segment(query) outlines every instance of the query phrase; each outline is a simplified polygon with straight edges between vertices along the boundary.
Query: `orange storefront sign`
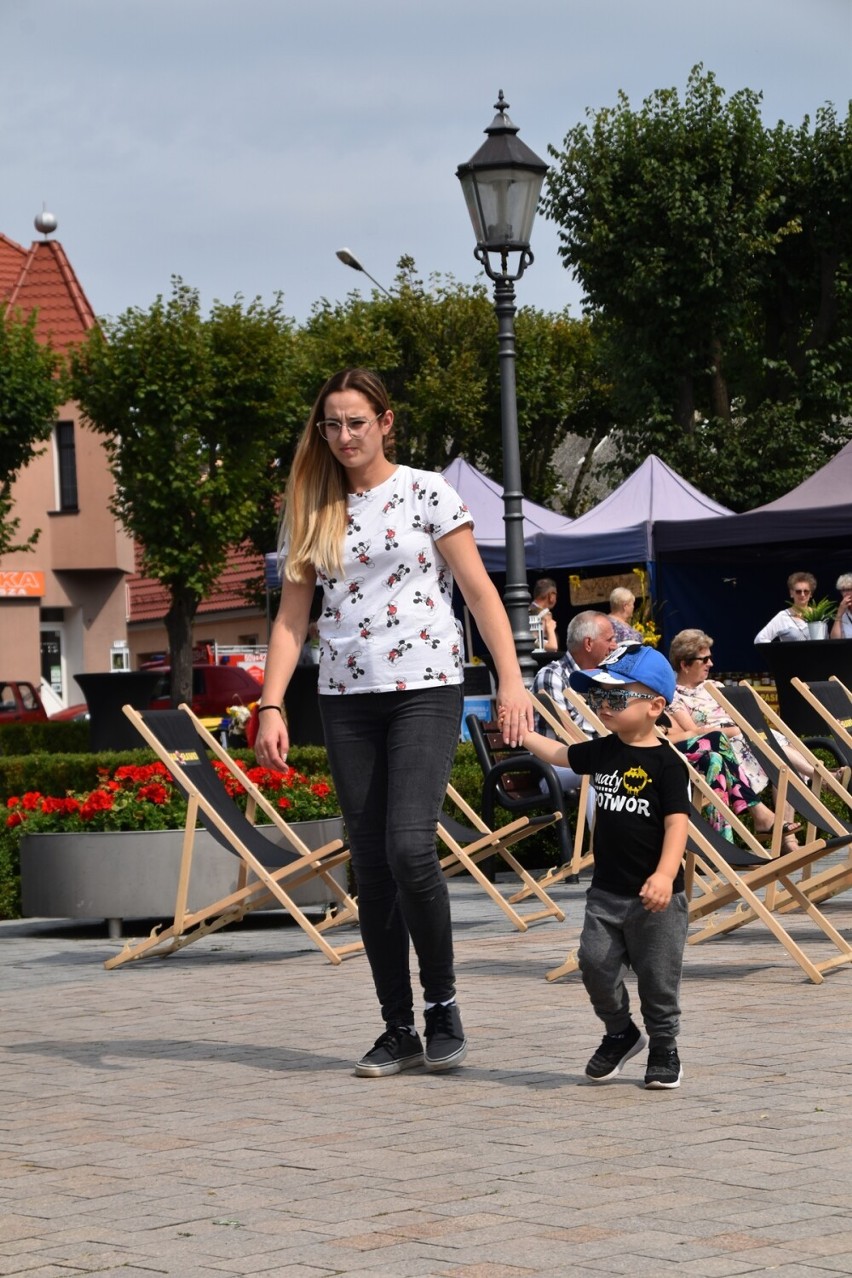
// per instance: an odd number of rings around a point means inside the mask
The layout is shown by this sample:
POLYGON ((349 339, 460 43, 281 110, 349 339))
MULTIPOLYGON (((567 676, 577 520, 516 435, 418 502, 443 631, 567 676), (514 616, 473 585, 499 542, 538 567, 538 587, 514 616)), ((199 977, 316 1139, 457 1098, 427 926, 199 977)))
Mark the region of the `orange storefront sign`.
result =
POLYGON ((31 570, 0 570, 0 598, 9 597, 42 597, 45 592, 45 573, 31 570))

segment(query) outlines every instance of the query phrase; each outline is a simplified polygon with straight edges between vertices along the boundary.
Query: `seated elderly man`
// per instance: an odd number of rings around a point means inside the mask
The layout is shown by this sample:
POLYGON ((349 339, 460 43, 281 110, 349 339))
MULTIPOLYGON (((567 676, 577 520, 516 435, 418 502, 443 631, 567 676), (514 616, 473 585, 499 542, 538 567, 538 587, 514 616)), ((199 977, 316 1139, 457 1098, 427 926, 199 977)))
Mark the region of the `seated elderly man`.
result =
POLYGON ((609 597, 610 609, 609 617, 614 631, 616 643, 643 642, 642 635, 630 623, 635 609, 635 595, 627 587, 615 587, 609 597))
MULTIPOLYGON (((594 730, 575 707, 565 699, 564 693, 573 671, 596 669, 604 657, 617 646, 610 618, 605 614, 591 609, 575 615, 567 629, 565 654, 540 670, 534 680, 533 693, 544 692, 578 725, 587 736, 594 736, 594 730)), ((581 777, 567 767, 556 767, 555 770, 566 793, 576 795, 581 787, 581 777)), ((555 737, 555 731, 538 715, 536 729, 544 735, 555 737)), ((587 819, 591 828, 594 812, 594 792, 590 789, 587 819)))

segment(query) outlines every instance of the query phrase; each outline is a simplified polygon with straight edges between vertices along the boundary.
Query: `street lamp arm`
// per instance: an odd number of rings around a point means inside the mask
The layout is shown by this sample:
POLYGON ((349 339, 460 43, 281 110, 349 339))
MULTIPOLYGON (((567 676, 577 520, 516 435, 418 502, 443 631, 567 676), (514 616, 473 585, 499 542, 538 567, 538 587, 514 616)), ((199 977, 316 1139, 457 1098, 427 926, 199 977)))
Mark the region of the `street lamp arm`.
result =
POLYGON ((377 288, 387 296, 392 297, 391 292, 368 272, 361 263, 348 248, 342 248, 336 251, 336 255, 341 262, 346 265, 355 270, 365 274, 377 288))

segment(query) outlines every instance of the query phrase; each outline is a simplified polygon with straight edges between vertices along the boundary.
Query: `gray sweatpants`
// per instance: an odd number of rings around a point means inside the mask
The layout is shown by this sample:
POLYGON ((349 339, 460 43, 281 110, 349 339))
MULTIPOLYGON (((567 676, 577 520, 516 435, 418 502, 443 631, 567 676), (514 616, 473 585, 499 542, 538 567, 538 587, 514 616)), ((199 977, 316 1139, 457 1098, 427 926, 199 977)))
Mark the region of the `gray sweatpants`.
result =
POLYGON ((591 887, 587 894, 586 908, 578 955, 582 979, 594 1009, 610 1035, 624 1032, 630 1022, 630 1007, 625 977, 629 966, 636 974, 641 1011, 647 1033, 656 1046, 673 1047, 679 1031, 680 1019, 679 994, 683 957, 688 925, 688 906, 684 892, 674 894, 666 910, 655 913, 646 910, 640 899, 620 896, 591 887))

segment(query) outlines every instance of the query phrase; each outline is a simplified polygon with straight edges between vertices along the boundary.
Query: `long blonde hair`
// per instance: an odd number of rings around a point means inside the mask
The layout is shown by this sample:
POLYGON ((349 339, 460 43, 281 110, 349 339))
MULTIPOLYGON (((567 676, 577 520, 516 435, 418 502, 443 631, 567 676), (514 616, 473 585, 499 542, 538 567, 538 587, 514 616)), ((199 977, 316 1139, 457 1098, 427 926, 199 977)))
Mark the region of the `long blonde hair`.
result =
POLYGON ((279 537, 279 551, 286 542, 288 549, 285 573, 286 580, 297 582, 310 580, 316 569, 327 575, 339 575, 342 570, 342 551, 347 521, 347 491, 344 468, 338 463, 317 429, 317 423, 323 419, 326 398, 335 391, 357 390, 370 402, 377 414, 384 414, 391 408, 386 389, 376 374, 362 368, 349 368, 335 374, 327 380, 316 399, 296 449, 285 492, 284 507, 279 537))

